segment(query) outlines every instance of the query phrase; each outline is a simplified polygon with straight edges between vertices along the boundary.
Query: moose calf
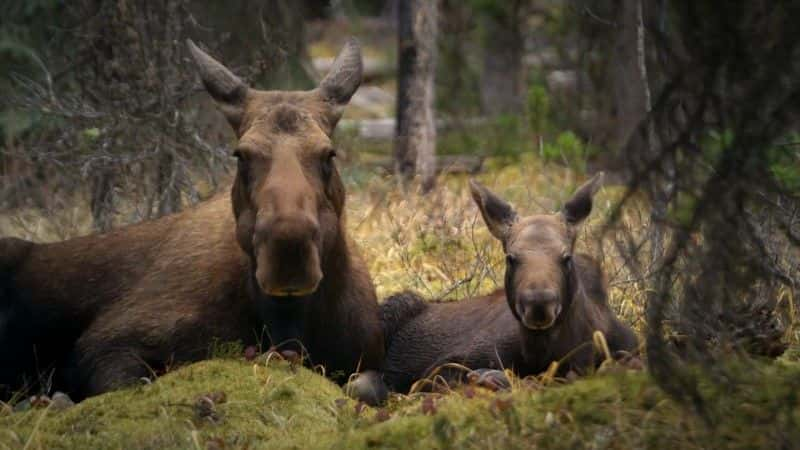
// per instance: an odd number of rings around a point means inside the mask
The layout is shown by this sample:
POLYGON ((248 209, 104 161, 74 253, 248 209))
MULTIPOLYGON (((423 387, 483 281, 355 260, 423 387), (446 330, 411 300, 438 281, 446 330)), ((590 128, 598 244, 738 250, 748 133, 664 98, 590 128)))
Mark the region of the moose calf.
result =
POLYGON ((510 205, 476 182, 470 182, 472 195, 490 232, 502 243, 506 256, 505 288, 486 296, 445 303, 429 303, 410 293, 398 294, 389 298, 382 306, 382 319, 385 328, 387 347, 384 376, 390 389, 406 393, 417 380, 428 378, 435 372, 449 382, 458 381, 464 376, 464 371, 446 367, 449 362, 480 370, 473 373, 492 386, 506 381, 499 368, 511 368, 520 376, 541 373, 554 361, 561 361, 560 374, 570 371, 583 372, 601 362, 601 355, 595 353, 591 343, 596 329, 604 334, 611 352, 632 351, 637 347, 637 338, 629 327, 620 322, 608 306, 604 276, 598 263, 585 254, 573 254, 578 227, 591 211, 593 198, 601 183, 602 174, 598 174, 579 188, 560 213, 519 217, 510 205))

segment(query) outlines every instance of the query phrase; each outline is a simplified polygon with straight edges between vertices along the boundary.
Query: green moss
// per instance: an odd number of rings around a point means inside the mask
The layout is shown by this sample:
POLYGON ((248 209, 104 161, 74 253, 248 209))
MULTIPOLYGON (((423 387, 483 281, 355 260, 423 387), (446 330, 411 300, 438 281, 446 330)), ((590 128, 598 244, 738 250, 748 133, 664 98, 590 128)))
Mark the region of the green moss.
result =
POLYGON ((317 443, 336 427, 339 419, 334 400, 344 397, 340 388, 326 379, 303 368, 292 369, 286 363, 271 361, 268 366, 229 360, 211 360, 184 367, 161 378, 153 384, 131 388, 89 399, 61 413, 46 409, 35 409, 0 418, 0 447, 20 448, 29 443, 29 448, 174 448, 205 447, 210 440, 261 448, 285 448, 290 441, 299 448, 307 448, 317 443), (198 406, 198 398, 218 392, 224 393, 225 401, 214 404, 210 411, 198 406))
POLYGON ((667 398, 645 373, 616 369, 568 384, 543 388, 523 387, 519 382, 511 394, 483 391, 396 398, 381 410, 366 408, 359 412, 352 401, 345 400, 339 387, 309 370, 274 361, 269 366, 229 360, 212 360, 185 367, 163 377, 154 383, 92 398, 62 413, 41 408, 0 417, 0 448, 177 448, 482 448, 773 448, 781 442, 800 442, 796 422, 800 415, 798 396, 800 365, 791 362, 742 364, 734 373, 740 388, 732 392, 707 381, 701 384, 713 427, 667 398), (226 399, 205 410, 197 406, 199 398, 224 391, 226 399))

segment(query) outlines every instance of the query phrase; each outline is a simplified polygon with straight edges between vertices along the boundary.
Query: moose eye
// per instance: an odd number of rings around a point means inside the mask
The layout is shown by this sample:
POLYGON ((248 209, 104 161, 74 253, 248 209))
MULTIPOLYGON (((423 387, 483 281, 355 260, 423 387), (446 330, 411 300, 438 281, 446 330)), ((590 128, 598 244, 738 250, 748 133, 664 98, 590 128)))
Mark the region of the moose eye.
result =
POLYGON ((567 254, 562 255, 562 264, 566 266, 572 263, 572 255, 567 253, 567 254))
POLYGON ((518 261, 518 259, 515 255, 511 254, 507 254, 506 257, 506 264, 510 267, 512 267, 516 265, 518 261))
POLYGON ((336 156, 336 152, 334 149, 330 149, 324 153, 322 162, 321 167, 323 178, 328 179, 331 175, 333 171, 334 164, 334 160, 336 156))
POLYGON ((237 150, 232 155, 237 158, 237 175, 245 189, 249 188, 250 180, 249 181, 250 176, 249 171, 247 160, 243 153, 237 150))

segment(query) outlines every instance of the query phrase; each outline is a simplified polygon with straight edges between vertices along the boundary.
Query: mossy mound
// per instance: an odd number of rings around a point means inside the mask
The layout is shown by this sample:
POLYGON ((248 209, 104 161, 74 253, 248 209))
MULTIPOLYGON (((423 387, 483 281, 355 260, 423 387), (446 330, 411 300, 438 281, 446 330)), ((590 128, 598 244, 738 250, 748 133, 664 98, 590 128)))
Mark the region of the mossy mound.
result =
POLYGON ((775 448, 800 444, 800 430, 796 425, 800 417, 800 364, 758 363, 741 366, 737 390, 724 389, 708 382, 700 382, 710 422, 669 400, 645 372, 616 369, 563 385, 543 386, 535 380, 516 380, 512 393, 496 393, 467 387, 446 395, 429 394, 395 398, 384 409, 363 408, 344 398, 341 389, 321 376, 303 368, 292 368, 286 362, 254 363, 232 360, 211 360, 191 365, 160 378, 157 382, 92 398, 64 411, 37 409, 0 416, 0 448, 212 448, 406 448, 775 448))
POLYGON ((344 396, 341 389, 325 378, 303 368, 292 368, 286 362, 254 363, 231 360, 209 360, 185 367, 159 378, 156 382, 91 398, 62 412, 45 409, 34 409, 0 418, 0 448, 127 448, 204 448, 213 442, 222 447, 287 448, 291 442, 298 448, 313 448, 321 437, 338 427, 335 400, 344 396))
POLYGON ((799 448, 800 430, 797 426, 800 415, 800 365, 754 363, 736 366, 736 391, 701 380, 700 390, 704 399, 703 416, 692 412, 668 398, 647 373, 617 370, 579 380, 570 384, 536 388, 517 386, 511 394, 480 393, 470 398, 456 394, 443 397, 433 404, 406 405, 398 412, 397 417, 350 435, 336 448, 464 448, 485 449, 544 448, 548 449, 607 448, 699 449, 704 448, 748 449, 761 448, 799 448))

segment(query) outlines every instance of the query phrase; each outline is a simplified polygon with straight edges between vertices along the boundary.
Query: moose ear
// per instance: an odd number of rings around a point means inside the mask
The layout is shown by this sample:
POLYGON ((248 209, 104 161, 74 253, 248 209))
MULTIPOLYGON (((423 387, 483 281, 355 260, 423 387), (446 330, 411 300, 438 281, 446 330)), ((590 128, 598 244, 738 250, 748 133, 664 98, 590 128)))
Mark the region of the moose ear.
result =
POLYGON ((484 220, 492 235, 503 242, 507 239, 510 230, 512 226, 517 220, 517 215, 512 206, 500 198, 483 186, 474 180, 469 181, 472 196, 480 211, 484 220))
POLYGON ((323 99, 331 103, 335 106, 343 106, 347 104, 362 82, 363 65, 361 55, 361 48, 357 39, 351 37, 347 41, 337 57, 334 61, 328 73, 319 84, 319 91, 323 99))
POLYGON ((592 209, 593 202, 593 198, 601 186, 603 181, 604 176, 604 172, 599 172, 586 182, 575 192, 570 200, 565 203, 563 210, 563 215, 567 223, 571 225, 575 225, 581 222, 588 216, 592 209))
POLYGON ((192 40, 187 39, 187 45, 197 67, 198 72, 207 91, 216 102, 232 126, 236 129, 241 122, 244 109, 244 102, 248 89, 247 85, 227 68, 196 46, 192 40))

